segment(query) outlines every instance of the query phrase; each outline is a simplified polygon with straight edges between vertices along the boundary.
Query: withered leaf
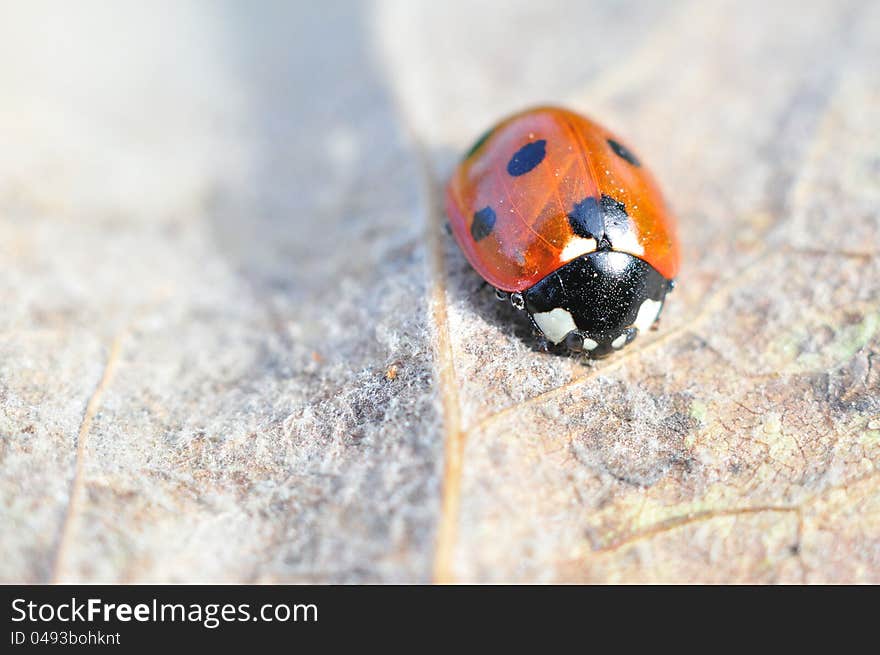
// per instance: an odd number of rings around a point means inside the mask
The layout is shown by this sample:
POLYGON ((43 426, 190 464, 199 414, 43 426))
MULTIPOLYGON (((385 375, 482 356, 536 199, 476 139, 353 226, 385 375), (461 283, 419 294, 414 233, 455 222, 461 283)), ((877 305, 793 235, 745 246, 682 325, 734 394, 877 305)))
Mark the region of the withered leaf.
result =
POLYGON ((0 302, 0 581, 465 582, 880 582, 880 77, 880 5, 831 2, 798 3, 569 3, 550 11, 540 3, 479 4, 388 2, 280 6, 263 12, 221 3, 176 3, 175 20, 132 4, 103 8, 100 21, 72 7, 52 23, 24 3, 2 9, 0 148, 0 302), (441 188, 454 163, 484 129, 513 110, 550 101, 587 113, 626 137, 660 179, 680 222, 686 264, 658 330, 613 358, 590 364, 540 351, 527 328, 480 283, 443 227, 441 188))

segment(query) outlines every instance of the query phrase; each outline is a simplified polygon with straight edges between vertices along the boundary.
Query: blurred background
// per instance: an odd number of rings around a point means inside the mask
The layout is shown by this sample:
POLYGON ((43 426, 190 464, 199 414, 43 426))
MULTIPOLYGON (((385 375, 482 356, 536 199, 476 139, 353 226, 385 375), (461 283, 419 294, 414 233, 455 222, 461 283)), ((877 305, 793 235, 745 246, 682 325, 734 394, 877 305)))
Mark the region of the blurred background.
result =
POLYGON ((880 581, 880 496, 874 475, 880 456, 880 278, 876 256, 880 225, 880 4, 869 2, 430 2, 376 1, 270 2, 1 2, 0 7, 0 518, 0 581, 13 582, 827 581, 880 581), (527 330, 493 302, 444 230, 440 190, 456 161, 479 133, 510 112, 539 103, 558 103, 590 115, 632 142, 657 175, 680 222, 686 264, 654 341, 626 357, 591 365, 535 351, 527 330))

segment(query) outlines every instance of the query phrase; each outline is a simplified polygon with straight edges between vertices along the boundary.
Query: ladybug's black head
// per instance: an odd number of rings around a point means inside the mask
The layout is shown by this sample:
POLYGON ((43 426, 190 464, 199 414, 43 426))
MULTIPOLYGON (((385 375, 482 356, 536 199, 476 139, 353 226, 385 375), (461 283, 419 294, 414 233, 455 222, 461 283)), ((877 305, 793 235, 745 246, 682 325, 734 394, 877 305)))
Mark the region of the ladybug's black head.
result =
POLYGON ((565 346, 571 351, 587 353, 590 357, 602 357, 627 345, 641 332, 647 331, 657 320, 671 283, 646 262, 628 253, 606 250, 586 254, 566 264, 522 293, 525 308, 535 325, 552 343, 565 346))

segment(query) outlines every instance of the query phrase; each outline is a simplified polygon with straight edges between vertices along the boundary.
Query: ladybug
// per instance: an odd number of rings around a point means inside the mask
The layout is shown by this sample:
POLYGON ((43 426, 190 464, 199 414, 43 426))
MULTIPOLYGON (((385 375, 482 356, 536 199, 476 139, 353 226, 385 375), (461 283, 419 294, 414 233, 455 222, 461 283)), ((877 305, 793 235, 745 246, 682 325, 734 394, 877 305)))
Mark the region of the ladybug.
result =
POLYGON ((481 137, 458 165, 447 186, 446 207, 453 234, 470 264, 496 291, 497 296, 525 313, 549 342, 571 352, 583 352, 592 357, 602 357, 629 344, 656 323, 679 269, 680 256, 674 217, 666 207, 657 183, 631 148, 609 130, 579 114, 557 107, 539 107, 506 118, 481 137))

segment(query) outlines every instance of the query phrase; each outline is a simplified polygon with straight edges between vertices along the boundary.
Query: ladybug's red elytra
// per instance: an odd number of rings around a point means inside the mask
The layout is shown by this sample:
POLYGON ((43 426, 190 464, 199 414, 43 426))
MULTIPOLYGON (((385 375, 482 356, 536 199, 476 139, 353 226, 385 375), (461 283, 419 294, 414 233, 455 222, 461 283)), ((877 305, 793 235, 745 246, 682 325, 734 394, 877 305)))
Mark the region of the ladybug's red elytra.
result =
POLYGON ((446 206, 453 234, 473 268, 517 309, 524 310, 548 341, 597 358, 621 348, 655 324, 678 272, 680 259, 675 220, 666 207, 656 182, 631 148, 604 127, 574 112, 554 107, 538 107, 503 120, 478 140, 455 170, 447 187, 446 206))

